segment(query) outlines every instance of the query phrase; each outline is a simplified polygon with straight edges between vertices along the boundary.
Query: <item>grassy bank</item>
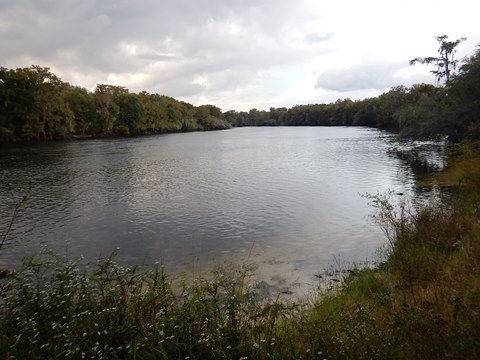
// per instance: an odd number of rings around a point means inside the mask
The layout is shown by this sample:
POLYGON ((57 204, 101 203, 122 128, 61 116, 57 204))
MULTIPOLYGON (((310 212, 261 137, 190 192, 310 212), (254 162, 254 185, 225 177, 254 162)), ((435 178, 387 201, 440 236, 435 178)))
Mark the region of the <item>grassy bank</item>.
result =
POLYGON ((45 254, 27 259, 22 267, 0 280, 0 358, 139 359, 423 359, 480 359, 480 190, 480 158, 474 145, 456 148, 448 169, 434 181, 455 183, 457 188, 449 200, 416 207, 405 204, 393 207, 387 198, 375 197, 371 202, 377 207, 376 220, 385 232, 387 260, 375 269, 352 269, 344 283, 325 293, 313 295, 311 299, 288 302, 280 297, 261 299, 249 278, 249 270, 244 268, 218 269, 209 280, 175 283, 158 267, 149 271, 121 267, 115 264, 114 258, 105 259, 87 268, 67 259, 45 254))

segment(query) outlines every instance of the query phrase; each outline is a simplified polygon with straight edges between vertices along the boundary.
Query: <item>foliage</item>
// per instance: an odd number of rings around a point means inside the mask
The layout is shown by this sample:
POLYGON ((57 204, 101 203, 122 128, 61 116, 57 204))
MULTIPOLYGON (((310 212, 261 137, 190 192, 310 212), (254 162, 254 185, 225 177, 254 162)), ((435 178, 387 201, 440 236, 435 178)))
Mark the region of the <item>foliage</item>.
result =
POLYGON ((0 67, 0 142, 23 140, 47 140, 119 135, 124 136, 179 131, 224 129, 230 126, 225 120, 219 109, 211 105, 203 105, 208 109, 218 109, 208 113, 208 118, 201 118, 202 108, 164 96, 156 94, 152 95, 145 92, 138 94, 131 93, 124 87, 99 83, 93 92, 63 82, 47 68, 32 66, 28 68, 8 69, 0 67))
POLYGON ((414 95, 418 92, 417 87, 428 87, 428 85, 419 85, 411 88, 401 87, 396 87, 376 98, 367 99, 354 101, 350 99, 338 100, 334 103, 323 104, 298 105, 289 109, 285 108, 270 108, 269 112, 253 109, 248 112, 237 112, 233 110, 224 113, 225 118, 234 126, 359 126, 368 126, 392 130, 398 130, 406 126, 398 118, 397 113, 409 105, 413 105, 417 100, 414 95))
POLYGON ((476 141, 480 139, 480 49, 477 49, 474 55, 465 60, 460 69, 460 72, 453 77, 449 87, 449 93, 453 99, 451 108, 456 120, 455 122, 459 139, 466 139, 472 141, 476 141))
POLYGON ((87 90, 79 87, 68 87, 63 94, 64 100, 68 107, 73 114, 73 121, 75 128, 72 132, 80 136, 84 136, 88 133, 92 131, 95 124, 97 115, 95 101, 93 97, 87 90))
POLYGON ((0 352, 2 358, 125 358, 154 359, 189 358, 193 359, 214 358, 222 359, 255 358, 280 357, 275 345, 275 337, 280 328, 277 324, 289 307, 277 301, 259 301, 255 296, 254 288, 247 285, 248 269, 216 270, 210 280, 200 279, 192 283, 183 282, 175 287, 161 268, 142 272, 134 267, 120 267, 113 262, 113 256, 100 262, 90 272, 77 262, 47 254, 41 254, 25 260, 23 266, 1 283, 0 352))
POLYGON ((62 93, 68 85, 62 81, 47 68, 33 66, 29 68, 11 70, 0 68, 0 126, 8 130, 1 131, 4 139, 13 135, 21 135, 28 139, 38 140, 43 139, 50 139, 62 137, 67 137, 71 126, 71 113, 63 100, 62 93))
POLYGON ((203 105, 195 108, 194 116, 198 123, 206 130, 216 130, 224 128, 225 118, 219 108, 212 105, 203 105))

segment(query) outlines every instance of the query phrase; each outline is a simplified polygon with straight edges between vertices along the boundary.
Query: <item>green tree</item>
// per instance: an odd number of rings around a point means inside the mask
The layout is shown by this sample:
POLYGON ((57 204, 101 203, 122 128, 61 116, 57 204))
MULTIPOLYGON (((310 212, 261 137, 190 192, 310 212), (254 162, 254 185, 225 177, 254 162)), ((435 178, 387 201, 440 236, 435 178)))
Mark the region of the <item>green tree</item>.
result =
POLYGON ((4 67, 0 67, 0 141, 9 141, 15 139, 15 124, 17 119, 13 116, 12 112, 13 106, 12 108, 11 84, 10 86, 11 78, 11 71, 4 67))
POLYGON ((465 41, 467 38, 461 38, 454 41, 447 41, 448 37, 446 34, 441 36, 437 36, 436 38, 439 43, 438 56, 436 57, 418 57, 410 61, 410 65, 414 65, 418 63, 423 64, 434 64, 437 69, 430 71, 433 73, 438 84, 443 80, 445 85, 448 85, 452 73, 456 68, 459 60, 455 59, 456 48, 460 42, 465 41))
POLYGON ((465 137, 472 140, 480 140, 480 48, 477 49, 473 56, 467 58, 461 67, 459 73, 453 77, 448 89, 449 95, 453 102, 452 109, 455 115, 452 119, 455 119, 456 128, 461 138, 465 137))
POLYGON ((392 116, 402 107, 406 105, 408 101, 408 97, 409 89, 403 86, 398 86, 392 88, 387 92, 379 96, 378 109, 378 114, 376 124, 377 127, 385 129, 398 130, 400 125, 392 116))
POLYGON ((435 138, 448 135, 448 130, 445 123, 447 108, 447 99, 445 95, 445 89, 434 86, 430 84, 417 84, 408 89, 407 88, 405 102, 392 114, 392 118, 396 123, 400 132, 400 137, 415 139, 424 139, 435 138))
POLYGON ((144 114, 143 119, 147 131, 151 133, 164 132, 166 131, 166 117, 161 105, 160 95, 156 94, 150 94, 144 91, 139 94, 139 99, 142 103, 144 110, 144 114))
POLYGON ((64 100, 67 105, 73 114, 75 127, 75 133, 84 136, 87 134, 93 134, 94 130, 93 126, 97 117, 94 96, 87 90, 79 87, 70 87, 64 91, 64 100))
POLYGON ((378 98, 369 98, 371 99, 366 99, 359 102, 361 105, 357 112, 356 112, 354 116, 352 125, 363 126, 376 126, 378 118, 378 98))
POLYGON ((61 90, 67 86, 57 76, 50 72, 48 68, 37 66, 33 66, 25 70, 28 74, 29 80, 32 86, 31 90, 33 95, 34 108, 27 120, 29 125, 36 131, 35 137, 52 139, 58 135, 63 137, 67 134, 67 130, 61 122, 62 118, 63 104, 61 96, 61 90))
POLYGON ((230 126, 219 108, 213 105, 203 105, 195 108, 194 117, 198 123, 202 126, 204 130, 216 130, 229 128, 230 126))
POLYGON ((115 103, 115 99, 122 94, 127 94, 128 90, 124 87, 102 84, 98 84, 95 90, 94 95, 98 118, 100 122, 98 127, 102 135, 109 135, 111 134, 117 119, 119 112, 119 106, 115 103))
POLYGON ((0 95, 3 99, 2 116, 9 124, 8 129, 13 130, 17 136, 29 140, 51 139, 61 137, 67 137, 72 129, 71 114, 63 101, 62 93, 68 86, 46 67, 32 66, 28 68, 19 68, 7 71, 3 68, 1 72, 2 90, 0 95))
POLYGON ((145 110, 143 105, 139 98, 136 94, 125 93, 118 96, 115 101, 119 108, 118 119, 118 126, 123 126, 127 128, 129 134, 140 134, 145 132, 146 128, 145 117, 144 119, 145 110))

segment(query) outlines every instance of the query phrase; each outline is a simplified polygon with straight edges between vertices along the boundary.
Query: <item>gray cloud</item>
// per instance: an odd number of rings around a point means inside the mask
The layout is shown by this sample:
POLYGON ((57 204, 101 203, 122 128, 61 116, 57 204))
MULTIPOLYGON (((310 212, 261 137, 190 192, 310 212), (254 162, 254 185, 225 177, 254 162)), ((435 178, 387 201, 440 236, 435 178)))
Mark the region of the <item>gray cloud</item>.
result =
MULTIPOLYGON (((294 23, 303 16, 301 4, 294 4, 289 1, 228 1, 216 0, 202 1, 172 0, 168 1, 142 0, 134 2, 123 0, 44 1, 7 0, 0 11, 0 20, 8 20, 0 30, 2 45, 0 55, 9 67, 30 66, 29 61, 56 68, 62 78, 73 73, 85 72, 84 78, 93 81, 89 73, 100 77, 94 83, 118 81, 135 91, 142 90, 141 86, 149 86, 148 91, 161 91, 172 95, 186 97, 196 94, 212 95, 216 91, 233 91, 237 88, 252 85, 258 80, 258 72, 271 67, 301 63, 309 55, 308 51, 292 43, 294 23), (205 83, 199 83, 198 78, 203 78, 205 83)), ((313 42, 321 40, 322 34, 313 34, 308 37, 313 42)), ((80 84, 91 88, 96 84, 80 84)))
POLYGON ((318 76, 316 83, 316 88, 331 90, 342 92, 347 91, 370 89, 382 90, 398 84, 399 79, 395 77, 396 72, 405 67, 406 63, 378 62, 367 62, 365 63, 360 63, 349 68, 343 69, 332 69, 325 72, 318 76))
MULTIPOLYGON (((314 79, 304 81, 314 69, 315 64, 322 64, 327 57, 330 64, 334 56, 347 56, 345 48, 361 56, 364 51, 377 52, 381 45, 375 28, 376 48, 368 50, 369 42, 360 48, 348 29, 358 18, 345 16, 339 11, 341 7, 333 2, 325 4, 309 0, 204 0, 200 1, 182 0, 2 0, 0 11, 0 66, 15 68, 36 64, 49 67, 64 80, 88 88, 94 88, 97 83, 107 83, 123 85, 134 91, 146 90, 198 101, 219 100, 219 104, 232 102, 231 97, 235 96, 262 104, 266 102, 265 96, 275 97, 279 102, 284 97, 313 98, 320 92, 314 88, 314 79), (270 80, 261 74, 269 73, 276 74, 270 80), (265 93, 265 89, 273 89, 278 92, 265 93), (298 80, 306 87, 298 87, 298 80)), ((328 70, 318 77, 315 88, 339 91, 351 89, 382 89, 394 81, 394 75, 399 64, 370 64, 355 65, 352 69, 328 70)), ((416 42, 419 36, 417 29, 410 39, 403 30, 396 50, 416 42)), ((368 31, 368 26, 357 27, 358 31, 368 31)), ((245 106, 257 106, 253 103, 245 106)))

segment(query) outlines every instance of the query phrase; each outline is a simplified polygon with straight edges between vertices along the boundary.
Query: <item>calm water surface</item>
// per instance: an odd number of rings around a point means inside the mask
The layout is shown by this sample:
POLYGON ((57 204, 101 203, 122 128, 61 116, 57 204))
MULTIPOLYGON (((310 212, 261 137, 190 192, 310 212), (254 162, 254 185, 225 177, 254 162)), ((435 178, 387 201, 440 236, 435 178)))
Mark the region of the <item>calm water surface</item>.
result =
POLYGON ((8 236, 10 245, 0 253, 1 266, 14 266, 21 257, 44 247, 72 257, 83 255, 86 261, 93 261, 119 248, 117 260, 125 264, 164 264, 170 273, 197 274, 207 270, 214 264, 230 261, 252 263, 257 269, 257 275, 268 284, 282 287, 315 285, 315 277, 337 257, 359 261, 371 258, 376 248, 384 241, 380 231, 367 217, 374 211, 360 194, 392 191, 408 193, 413 189, 414 177, 408 165, 389 151, 388 135, 377 130, 363 128, 283 127, 277 128, 242 128, 223 131, 176 134, 128 139, 96 140, 0 148, 0 235, 6 231, 13 209, 23 194, 29 194, 8 236))

